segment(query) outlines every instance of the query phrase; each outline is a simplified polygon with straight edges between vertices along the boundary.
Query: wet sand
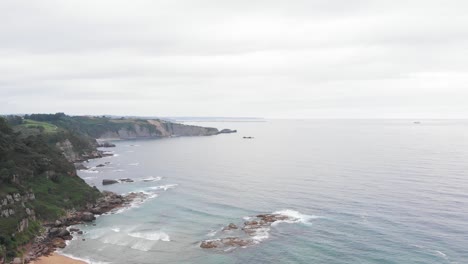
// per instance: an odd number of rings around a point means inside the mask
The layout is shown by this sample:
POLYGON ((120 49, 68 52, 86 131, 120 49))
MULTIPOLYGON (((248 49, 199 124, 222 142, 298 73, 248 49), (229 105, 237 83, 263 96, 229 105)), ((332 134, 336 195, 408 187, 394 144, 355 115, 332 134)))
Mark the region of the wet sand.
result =
POLYGON ((53 255, 48 256, 44 256, 30 263, 35 264, 87 264, 87 263, 82 261, 73 259, 65 256, 60 255, 56 253, 51 254, 53 255))

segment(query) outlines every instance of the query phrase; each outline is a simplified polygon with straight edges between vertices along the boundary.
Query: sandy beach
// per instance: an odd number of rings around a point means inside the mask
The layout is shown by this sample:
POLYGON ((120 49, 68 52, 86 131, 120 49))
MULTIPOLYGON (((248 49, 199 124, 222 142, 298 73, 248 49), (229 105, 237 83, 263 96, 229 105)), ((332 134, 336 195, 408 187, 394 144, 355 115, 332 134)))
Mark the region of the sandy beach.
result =
POLYGON ((35 264, 87 264, 86 262, 78 260, 73 259, 56 253, 51 254, 53 255, 48 256, 44 256, 30 263, 35 264))

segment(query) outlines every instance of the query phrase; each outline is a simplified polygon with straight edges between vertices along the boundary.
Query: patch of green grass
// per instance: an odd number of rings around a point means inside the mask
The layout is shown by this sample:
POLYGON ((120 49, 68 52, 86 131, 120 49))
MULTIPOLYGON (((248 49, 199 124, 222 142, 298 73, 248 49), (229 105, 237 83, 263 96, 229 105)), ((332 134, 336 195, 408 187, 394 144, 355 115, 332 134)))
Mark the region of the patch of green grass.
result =
POLYGON ((19 126, 22 126, 28 128, 37 128, 41 130, 43 129, 43 131, 41 132, 48 133, 55 133, 59 130, 58 127, 52 124, 46 122, 42 122, 28 119, 24 119, 23 123, 19 126), (40 128, 41 126, 42 128, 42 129, 40 128))

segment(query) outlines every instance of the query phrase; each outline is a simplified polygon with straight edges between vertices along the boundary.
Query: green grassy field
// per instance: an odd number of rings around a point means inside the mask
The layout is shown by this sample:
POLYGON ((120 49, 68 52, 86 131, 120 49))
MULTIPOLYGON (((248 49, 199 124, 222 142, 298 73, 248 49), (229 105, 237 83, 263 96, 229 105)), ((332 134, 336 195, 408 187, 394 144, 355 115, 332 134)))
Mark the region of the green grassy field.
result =
POLYGON ((36 121, 28 119, 26 119, 22 122, 24 123, 19 126, 21 126, 29 128, 37 128, 41 127, 45 130, 42 131, 45 133, 55 133, 58 131, 58 127, 54 125, 49 123, 36 121))

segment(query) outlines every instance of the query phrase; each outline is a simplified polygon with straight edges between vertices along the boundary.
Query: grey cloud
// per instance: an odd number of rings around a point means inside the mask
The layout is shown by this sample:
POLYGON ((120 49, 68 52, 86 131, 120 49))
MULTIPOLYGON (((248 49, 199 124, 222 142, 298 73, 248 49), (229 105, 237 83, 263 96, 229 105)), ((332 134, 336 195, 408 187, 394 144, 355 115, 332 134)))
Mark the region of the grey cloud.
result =
POLYGON ((467 66, 468 22, 466 1, 298 1, 209 1, 170 0, 159 1, 40 1, 4 0, 0 4, 0 113, 62 111, 79 114, 96 114, 187 115, 295 117, 464 117, 468 112, 468 107, 459 99, 467 96, 467 66))

